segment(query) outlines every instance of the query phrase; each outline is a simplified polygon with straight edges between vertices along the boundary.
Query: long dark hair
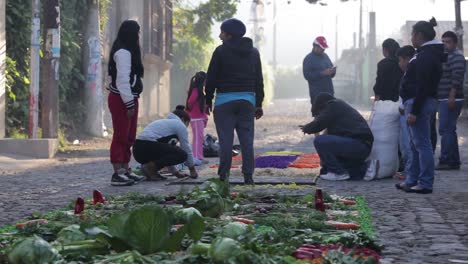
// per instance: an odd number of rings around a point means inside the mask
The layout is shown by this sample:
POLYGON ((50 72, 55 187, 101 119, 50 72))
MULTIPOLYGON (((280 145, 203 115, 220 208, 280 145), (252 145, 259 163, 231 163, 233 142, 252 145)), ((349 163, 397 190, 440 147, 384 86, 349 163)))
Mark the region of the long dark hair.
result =
POLYGON ((434 39, 436 35, 436 33, 434 29, 435 26, 437 26, 437 22, 435 18, 433 17, 428 21, 420 21, 415 24, 412 29, 413 33, 421 33, 426 41, 430 41, 434 39))
POLYGON ((115 53, 120 49, 125 49, 131 52, 131 57, 132 71, 140 77, 143 77, 144 71, 141 55, 141 51, 139 43, 139 35, 140 27, 138 23, 134 20, 125 20, 121 25, 119 29, 117 37, 112 46, 109 57, 109 62, 108 69, 109 73, 116 71, 116 64, 113 57, 115 53))
POLYGON ((389 58, 393 59, 397 59, 397 53, 400 47, 398 43, 394 39, 390 38, 387 38, 382 44, 382 48, 385 48, 389 53, 389 58))
POLYGON ((206 73, 202 71, 200 71, 195 74, 190 80, 190 81, 186 105, 187 110, 191 110, 188 104, 188 101, 194 89, 197 89, 198 93, 198 100, 199 108, 201 112, 204 112, 205 108, 204 83, 205 84, 206 77, 206 73))

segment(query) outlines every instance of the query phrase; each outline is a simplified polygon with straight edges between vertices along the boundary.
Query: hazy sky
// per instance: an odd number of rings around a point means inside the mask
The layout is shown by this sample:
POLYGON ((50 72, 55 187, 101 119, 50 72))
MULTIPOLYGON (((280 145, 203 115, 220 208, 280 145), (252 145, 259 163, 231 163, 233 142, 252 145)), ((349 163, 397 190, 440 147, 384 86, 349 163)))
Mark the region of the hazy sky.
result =
MULTIPOLYGON (((339 0, 326 0, 329 6, 313 5, 303 0, 291 0, 289 5, 287 0, 277 0, 277 59, 279 64, 290 66, 300 65, 304 56, 311 50, 313 40, 318 34, 326 37, 330 47, 327 52, 333 61, 335 57, 335 33, 338 28, 338 54, 343 49, 353 46, 353 32, 358 32, 359 22, 359 1, 351 0, 342 4, 339 0), (336 20, 338 16, 338 27, 336 27, 336 20)), ((377 37, 379 43, 386 38, 398 33, 401 26, 408 20, 427 20, 434 16, 438 20, 454 20, 454 0, 363 0, 363 22, 364 38, 368 30, 368 11, 376 11, 377 37)), ((262 51, 263 55, 270 62, 272 58, 272 30, 273 26, 272 4, 273 0, 265 0, 265 35, 266 39, 265 46, 262 51)), ((251 12, 252 0, 241 0, 238 6, 237 18, 243 20, 249 28, 252 27, 251 12)), ((462 15, 468 20, 468 2, 462 2, 462 15)), ((219 32, 219 23, 213 27, 213 34, 217 40, 219 32)), ((251 30, 248 30, 247 36, 251 36, 251 30)))

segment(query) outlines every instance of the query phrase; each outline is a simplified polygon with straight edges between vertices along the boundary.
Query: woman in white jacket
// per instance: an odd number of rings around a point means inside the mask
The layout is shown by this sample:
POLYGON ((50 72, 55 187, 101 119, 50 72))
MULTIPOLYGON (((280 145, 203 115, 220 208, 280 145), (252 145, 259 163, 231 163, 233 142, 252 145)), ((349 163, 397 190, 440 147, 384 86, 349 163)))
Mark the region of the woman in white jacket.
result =
POLYGON ((137 136, 136 141, 133 147, 133 154, 136 161, 142 164, 142 173, 149 180, 162 180, 167 179, 158 173, 163 168, 169 166, 173 174, 179 178, 186 176, 179 173, 174 166, 186 162, 189 168, 191 178, 197 178, 198 175, 195 169, 192 151, 190 146, 187 127, 190 123, 190 115, 184 110, 185 106, 177 106, 175 110, 169 114, 167 118, 154 121, 145 127, 141 133, 137 136), (180 147, 175 145, 180 141, 180 147))
POLYGON ((115 186, 122 186, 131 185, 135 182, 141 181, 145 178, 131 172, 129 165, 131 157, 131 148, 135 140, 137 126, 138 110, 138 98, 143 89, 142 78, 144 73, 139 42, 139 37, 140 27, 136 21, 132 20, 127 20, 122 23, 119 30, 117 38, 114 42, 110 53, 109 60, 108 71, 111 82, 108 88, 109 91, 108 104, 112 118, 113 129, 114 131, 110 151, 110 159, 114 169, 114 174, 112 175, 111 184, 115 186))

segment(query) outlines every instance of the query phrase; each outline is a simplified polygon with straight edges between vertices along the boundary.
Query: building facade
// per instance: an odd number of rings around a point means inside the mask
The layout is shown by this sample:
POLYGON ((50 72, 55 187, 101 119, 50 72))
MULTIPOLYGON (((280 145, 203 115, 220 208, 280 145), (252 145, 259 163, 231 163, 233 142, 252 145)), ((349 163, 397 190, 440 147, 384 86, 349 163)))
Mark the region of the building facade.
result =
POLYGON ((147 123, 159 117, 165 116, 170 110, 170 70, 172 66, 172 0, 144 0, 138 1, 114 0, 110 11, 107 31, 105 35, 106 39, 103 51, 105 56, 104 64, 107 66, 108 56, 112 43, 116 37, 120 24, 127 19, 137 20, 141 27, 140 38, 140 43, 142 50, 143 62, 145 69, 145 75, 143 79, 144 89, 140 99, 139 118, 141 123, 147 123))

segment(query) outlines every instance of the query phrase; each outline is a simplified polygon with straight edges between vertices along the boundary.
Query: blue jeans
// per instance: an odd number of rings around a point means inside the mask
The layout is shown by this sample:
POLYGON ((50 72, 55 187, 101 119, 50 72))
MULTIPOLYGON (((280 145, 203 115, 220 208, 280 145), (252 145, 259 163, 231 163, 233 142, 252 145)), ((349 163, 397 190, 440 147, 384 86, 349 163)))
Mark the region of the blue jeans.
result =
MULTIPOLYGON (((406 176, 405 185, 410 186, 418 185, 423 188, 432 190, 434 178, 434 160, 431 139, 431 134, 430 123, 432 117, 437 110, 438 101, 434 98, 427 98, 424 103, 419 114, 418 115, 415 124, 409 126, 409 132, 411 141, 413 157, 409 172, 410 173, 406 176)), ((405 104, 405 116, 412 112, 411 111, 413 104, 413 99, 409 99, 405 104)))
POLYGON ((412 152, 409 133, 409 128, 407 122, 407 116, 408 115, 404 114, 400 116, 400 133, 399 140, 400 150, 402 157, 404 168, 403 173, 406 177, 409 173, 409 171, 412 161, 412 152))
POLYGON ((460 159, 458 141, 456 130, 457 120, 461 112, 461 109, 463 105, 463 101, 456 101, 455 104, 456 105, 455 109, 451 110, 448 107, 448 101, 439 101, 439 133, 441 137, 441 152, 439 160, 439 164, 444 164, 452 166, 460 166, 460 159))
POLYGON ((367 168, 364 168, 365 162, 371 151, 371 147, 361 141, 347 137, 332 135, 322 135, 315 138, 314 143, 315 148, 320 157, 321 162, 326 171, 342 175, 348 173, 353 178, 363 177, 364 173, 367 168), (355 172, 362 172, 362 175, 355 175, 355 172))

